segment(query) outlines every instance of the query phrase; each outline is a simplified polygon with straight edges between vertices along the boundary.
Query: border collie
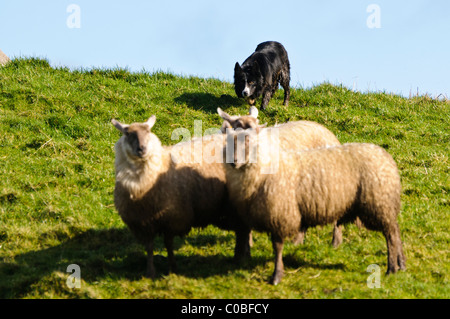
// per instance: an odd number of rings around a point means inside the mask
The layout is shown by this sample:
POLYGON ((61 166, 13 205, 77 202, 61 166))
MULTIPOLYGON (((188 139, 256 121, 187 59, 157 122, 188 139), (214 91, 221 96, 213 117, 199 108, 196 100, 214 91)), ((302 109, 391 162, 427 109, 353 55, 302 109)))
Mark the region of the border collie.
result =
POLYGON ((261 110, 265 109, 274 93, 277 90, 280 83, 284 90, 284 105, 287 106, 289 101, 290 91, 289 82, 290 84, 290 64, 288 59, 288 55, 282 44, 272 41, 268 41, 258 45, 254 53, 246 59, 242 65, 237 62, 235 63, 234 78, 235 91, 238 97, 245 98, 250 105, 254 105, 258 97, 262 96, 261 110))

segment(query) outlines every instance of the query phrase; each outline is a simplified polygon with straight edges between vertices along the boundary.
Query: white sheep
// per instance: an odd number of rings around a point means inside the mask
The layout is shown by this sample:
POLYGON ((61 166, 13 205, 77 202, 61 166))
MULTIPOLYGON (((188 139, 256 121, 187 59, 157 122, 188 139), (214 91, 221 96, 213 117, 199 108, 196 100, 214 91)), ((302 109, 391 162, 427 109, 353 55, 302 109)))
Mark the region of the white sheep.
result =
MULTIPOLYGON (((287 151, 292 150, 292 151, 312 149, 337 145, 341 145, 338 139, 332 132, 322 125, 318 123, 310 121, 293 121, 274 126, 276 127, 278 136, 280 148, 287 151)), ((259 125, 258 114, 258 109, 253 106, 249 109, 249 114, 245 116, 233 116, 228 114, 218 107, 217 112, 224 121, 221 129, 224 134, 227 128, 238 129, 238 128, 247 129, 253 128, 257 131, 265 129, 265 125, 259 125)), ((342 242, 342 226, 335 225, 333 230, 332 245, 337 248, 342 242)), ((303 243, 307 228, 302 228, 293 240, 295 244, 303 243)))
MULTIPOLYGON (((267 140, 262 139, 262 130, 260 134, 253 133, 246 137, 246 143, 233 143, 236 152, 241 148, 248 148, 251 143, 257 143, 258 155, 254 163, 249 162, 247 150, 245 160, 225 164, 227 174, 226 179, 231 201, 238 208, 238 213, 250 228, 260 231, 270 232, 275 254, 275 268, 270 282, 276 285, 280 282, 284 272, 282 253, 284 239, 297 233, 299 229, 332 223, 341 224, 354 221, 358 217, 366 228, 383 232, 387 242, 388 254, 388 274, 405 268, 405 262, 397 219, 400 209, 401 183, 396 163, 383 148, 370 144, 350 144, 303 151, 287 151, 271 149, 267 150, 267 140), (277 161, 277 171, 270 174, 261 174, 261 168, 266 165, 273 165, 272 161, 277 161)), ((236 141, 242 138, 242 134, 248 135, 248 131, 237 132, 229 129, 228 141, 236 141)))
MULTIPOLYGON (((210 162, 178 161, 172 153, 176 147, 164 147, 156 135, 152 134, 151 129, 155 123, 157 117, 153 116, 144 123, 123 124, 113 119, 112 123, 123 135, 115 145, 115 180, 114 200, 115 206, 122 219, 139 241, 145 245, 147 252, 147 275, 154 278, 155 274, 153 259, 154 237, 159 234, 164 235, 164 242, 168 253, 169 271, 174 271, 176 266, 173 251, 173 236, 180 236, 188 233, 192 227, 201 227, 211 224, 227 229, 236 231, 236 242, 235 257, 239 258, 248 252, 248 230, 241 235, 240 228, 243 223, 238 220, 234 209, 228 202, 223 163, 210 162)), ((188 142, 176 146, 177 155, 191 149, 193 143, 188 142)), ((210 143, 215 143, 214 139, 205 139, 205 147, 210 143)))

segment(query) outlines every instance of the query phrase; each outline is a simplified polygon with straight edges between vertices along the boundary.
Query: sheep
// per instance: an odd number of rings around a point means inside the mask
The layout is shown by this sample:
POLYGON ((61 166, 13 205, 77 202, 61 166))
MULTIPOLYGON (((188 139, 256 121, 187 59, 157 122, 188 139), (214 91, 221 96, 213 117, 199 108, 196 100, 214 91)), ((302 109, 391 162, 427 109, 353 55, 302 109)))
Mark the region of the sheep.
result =
MULTIPOLYGON (((234 209, 228 202, 224 168, 222 163, 207 163, 203 161, 199 163, 178 160, 174 154, 189 150, 194 143, 186 142, 176 146, 171 147, 164 147, 156 135, 152 133, 151 129, 155 123, 157 117, 153 116, 143 123, 123 124, 114 119, 110 122, 123 134, 115 145, 115 179, 114 202, 116 209, 124 222, 139 241, 145 246, 147 253, 147 277, 155 278, 155 270, 153 262, 154 237, 162 233, 168 254, 169 272, 176 271, 176 264, 173 252, 173 237, 187 234, 192 227, 200 227, 213 224, 225 229, 234 230, 236 234, 235 258, 245 255, 248 250, 248 231, 241 234, 240 224, 234 209)), ((206 143, 215 143, 210 139, 205 139, 206 143)))
MULTIPOLYGON (((278 129, 280 145, 284 150, 303 150, 329 146, 340 145, 339 141, 333 133, 323 126, 317 123, 309 121, 295 121, 274 126, 278 129)), ((238 128, 247 129, 251 128, 258 130, 266 126, 260 126, 257 118, 258 114, 257 108, 253 106, 249 109, 249 115, 243 116, 231 116, 219 108, 216 110, 224 121, 221 129, 224 134, 227 128, 237 129, 238 128)), ((342 242, 342 226, 335 225, 333 230, 332 243, 333 247, 338 247, 342 242)), ((293 240, 294 244, 298 244, 303 243, 307 228, 302 228, 293 240)))
POLYGON ((399 269, 403 270, 406 266, 397 218, 400 211, 401 181, 395 161, 383 148, 372 144, 363 144, 353 143, 336 146, 300 151, 292 151, 276 150, 267 146, 270 139, 264 140, 260 134, 255 133, 245 136, 249 132, 228 130, 228 140, 234 142, 245 139, 245 143, 234 143, 224 148, 224 156, 232 146, 237 151, 245 149, 245 159, 240 159, 235 156, 231 163, 225 163, 227 185, 231 201, 238 208, 238 213, 250 228, 270 233, 275 254, 275 268, 269 283, 276 284, 280 282, 284 272, 282 254, 284 239, 295 234, 299 229, 337 222, 337 225, 354 221, 357 216, 367 229, 383 232, 387 242, 388 258, 387 274, 394 273, 399 269), (273 161, 279 162, 277 171, 270 174, 261 174, 261 168, 273 161), (252 143, 256 143, 259 151, 255 162, 249 161, 249 149, 252 143), (256 142, 254 136, 258 137, 256 142))

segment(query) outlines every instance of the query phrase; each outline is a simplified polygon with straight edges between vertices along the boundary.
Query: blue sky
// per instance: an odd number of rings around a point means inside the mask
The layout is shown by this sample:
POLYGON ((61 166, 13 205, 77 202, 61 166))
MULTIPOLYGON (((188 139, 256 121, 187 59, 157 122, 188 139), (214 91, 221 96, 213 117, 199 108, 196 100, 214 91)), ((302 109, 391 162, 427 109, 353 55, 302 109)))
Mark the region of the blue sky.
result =
POLYGON ((235 62, 243 62, 254 50, 259 42, 274 40, 284 43, 291 62, 291 86, 306 88, 327 81, 363 91, 383 91, 406 95, 420 93, 436 96, 442 93, 450 99, 450 1, 444 0, 380 1, 376 0, 318 1, 252 1, 238 0, 216 1, 212 0, 182 1, 167 0, 161 1, 46 0, 36 1, 0 1, 0 49, 10 57, 34 56, 47 58, 53 66, 67 66, 71 68, 120 67, 135 71, 170 71, 176 74, 212 77, 232 82, 235 62), (79 28, 69 28, 67 21, 73 12, 66 12, 70 3, 79 6, 79 28), (367 22, 374 12, 366 9, 373 3, 380 9, 377 19, 381 28, 369 28, 367 22))

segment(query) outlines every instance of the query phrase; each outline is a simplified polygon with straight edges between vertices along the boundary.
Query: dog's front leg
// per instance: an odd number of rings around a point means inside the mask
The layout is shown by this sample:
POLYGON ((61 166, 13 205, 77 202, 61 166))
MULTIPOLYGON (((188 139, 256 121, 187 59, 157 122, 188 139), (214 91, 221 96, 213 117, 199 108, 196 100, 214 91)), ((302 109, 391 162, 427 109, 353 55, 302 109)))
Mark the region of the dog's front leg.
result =
POLYGON ((261 110, 265 110, 265 109, 269 103, 270 100, 272 96, 272 94, 271 90, 267 89, 263 92, 263 94, 261 108, 261 110))

